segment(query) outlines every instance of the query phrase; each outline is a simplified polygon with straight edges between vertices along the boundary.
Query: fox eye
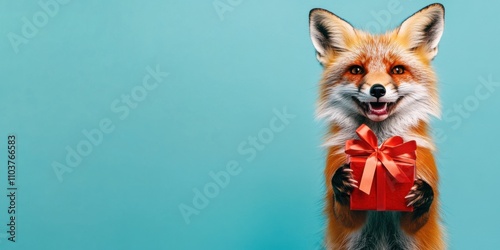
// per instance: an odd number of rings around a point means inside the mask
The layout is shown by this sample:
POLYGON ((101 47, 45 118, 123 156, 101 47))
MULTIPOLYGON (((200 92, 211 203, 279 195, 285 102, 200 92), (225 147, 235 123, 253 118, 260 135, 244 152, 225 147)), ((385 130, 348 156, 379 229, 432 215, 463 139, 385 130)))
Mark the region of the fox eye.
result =
POLYGON ((392 74, 403 74, 405 72, 405 68, 403 66, 399 65, 394 67, 393 67, 391 71, 392 71, 392 74))
POLYGON ((352 66, 350 69, 350 73, 354 75, 364 74, 362 73, 364 73, 364 69, 360 66, 358 65, 354 65, 356 66, 352 66))

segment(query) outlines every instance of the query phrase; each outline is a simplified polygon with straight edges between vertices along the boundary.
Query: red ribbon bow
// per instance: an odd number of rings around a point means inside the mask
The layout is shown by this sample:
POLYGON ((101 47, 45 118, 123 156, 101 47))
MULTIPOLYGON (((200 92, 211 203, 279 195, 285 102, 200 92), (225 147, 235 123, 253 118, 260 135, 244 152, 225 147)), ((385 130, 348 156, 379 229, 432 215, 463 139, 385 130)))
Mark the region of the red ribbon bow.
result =
POLYGON ((398 136, 393 136, 388 139, 378 148, 377 138, 373 131, 369 127, 363 124, 355 131, 361 140, 350 140, 346 141, 345 153, 352 157, 360 157, 367 158, 360 182, 359 189, 369 195, 372 185, 378 161, 382 163, 382 164, 387 170, 398 182, 405 183, 412 181, 401 170, 395 162, 396 161, 412 164, 415 164, 416 155, 415 151, 417 147, 414 140, 404 143, 402 137, 398 136))

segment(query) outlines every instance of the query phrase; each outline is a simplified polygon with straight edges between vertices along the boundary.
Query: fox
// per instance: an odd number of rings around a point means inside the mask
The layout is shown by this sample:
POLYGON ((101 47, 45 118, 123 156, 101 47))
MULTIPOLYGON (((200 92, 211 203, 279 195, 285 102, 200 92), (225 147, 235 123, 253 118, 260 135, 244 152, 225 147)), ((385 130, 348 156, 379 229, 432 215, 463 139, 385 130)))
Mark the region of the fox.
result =
POLYGON ((321 8, 312 9, 309 14, 309 25, 310 37, 316 53, 316 57, 323 69, 319 85, 319 94, 317 105, 316 116, 327 123, 327 132, 323 145, 327 152, 324 174, 326 186, 325 201, 326 224, 325 249, 355 250, 362 249, 382 249, 435 250, 446 249, 445 234, 440 215, 439 201, 438 172, 434 155, 436 147, 432 140, 429 123, 432 117, 440 117, 440 105, 437 87, 437 77, 431 63, 438 53, 438 45, 443 34, 445 9, 443 5, 435 3, 421 9, 402 22, 397 28, 382 34, 374 34, 355 28, 348 22, 329 11, 321 8), (380 142, 394 136, 401 136, 406 141, 415 140, 417 144, 416 172, 412 187, 405 199, 407 206, 413 206, 413 212, 385 211, 365 211, 349 210, 350 194, 358 185, 347 162, 344 146, 347 140, 356 138, 356 130, 362 123, 372 129, 380 142))

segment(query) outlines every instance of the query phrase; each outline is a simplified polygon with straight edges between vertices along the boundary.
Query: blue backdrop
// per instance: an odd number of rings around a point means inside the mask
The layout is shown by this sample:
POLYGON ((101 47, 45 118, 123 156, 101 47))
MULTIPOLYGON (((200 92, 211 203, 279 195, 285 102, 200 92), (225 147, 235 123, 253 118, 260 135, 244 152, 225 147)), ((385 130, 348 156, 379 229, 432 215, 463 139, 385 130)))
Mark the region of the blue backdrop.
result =
MULTIPOLYGON (((320 71, 308 33, 308 11, 316 6, 328 9, 358 26, 378 33, 395 27, 404 19, 432 1, 381 0, 375 1, 267 1, 260 0, 158 1, 81 1, 73 0, 3 1, 0 10, 0 68, 1 72, 0 109, 0 190, 0 232, 0 249, 319 249, 323 236, 323 171, 325 152, 320 146, 325 127, 313 117, 320 71), (8 184, 7 135, 16 135, 15 185, 8 184), (11 204, 8 187, 16 187, 15 243, 8 240, 11 220, 8 208, 11 204)), ((442 0, 446 8, 446 27, 434 65, 440 79, 443 119, 432 122, 439 151, 437 157, 441 173, 442 215, 448 232, 450 249, 492 249, 500 244, 497 185, 500 168, 496 158, 499 139, 500 75, 498 71, 500 4, 492 1, 480 0, 466 4, 442 0)))

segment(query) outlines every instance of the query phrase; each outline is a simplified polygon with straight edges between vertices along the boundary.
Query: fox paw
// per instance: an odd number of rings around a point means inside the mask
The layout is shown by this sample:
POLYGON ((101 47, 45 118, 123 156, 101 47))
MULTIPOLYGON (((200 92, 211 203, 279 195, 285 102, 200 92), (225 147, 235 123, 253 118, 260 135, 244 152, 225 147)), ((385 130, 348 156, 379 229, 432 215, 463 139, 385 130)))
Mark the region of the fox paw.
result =
POLYGON ((432 187, 428 183, 421 179, 414 180, 414 185, 411 189, 408 195, 405 197, 407 202, 407 206, 413 205, 414 209, 414 213, 415 217, 418 217, 429 211, 429 209, 433 201, 434 197, 434 193, 432 187))
POLYGON ((353 177, 352 172, 353 170, 349 168, 349 164, 345 164, 338 168, 332 178, 332 184, 334 193, 334 197, 337 202, 344 205, 348 204, 350 195, 353 188, 358 188, 358 183, 353 177))

